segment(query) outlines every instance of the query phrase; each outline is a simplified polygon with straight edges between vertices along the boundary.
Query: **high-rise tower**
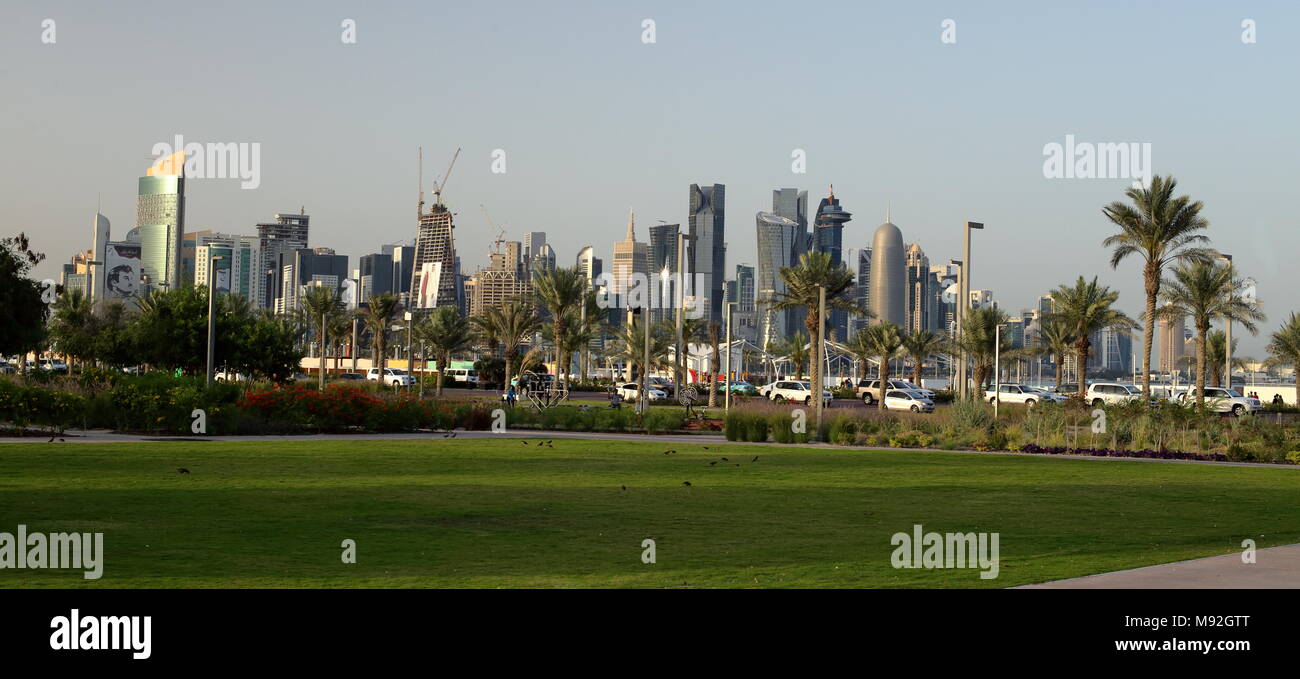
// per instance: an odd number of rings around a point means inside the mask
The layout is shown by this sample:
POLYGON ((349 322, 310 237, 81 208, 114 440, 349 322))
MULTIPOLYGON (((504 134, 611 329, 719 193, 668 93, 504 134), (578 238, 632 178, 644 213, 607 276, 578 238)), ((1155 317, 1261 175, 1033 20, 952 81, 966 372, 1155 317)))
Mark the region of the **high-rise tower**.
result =
POLYGON ((706 318, 715 321, 721 321, 723 291, 725 275, 725 186, 721 184, 706 186, 691 184, 689 191, 689 234, 692 238, 687 247, 688 267, 696 276, 701 276, 707 289, 695 292, 706 318))
POLYGON ((422 178, 419 203, 417 207, 418 223, 410 291, 410 307, 415 308, 433 308, 443 306, 458 306, 457 266, 453 235, 454 215, 442 201, 442 191, 461 150, 457 150, 446 173, 434 187, 435 201, 426 212, 424 205, 422 178))
MULTIPOLYGON (((839 199, 834 196, 833 185, 829 189, 828 196, 820 201, 815 219, 812 245, 815 250, 830 254, 833 267, 842 264, 843 225, 851 220, 851 214, 841 208, 839 199)), ((831 309, 829 313, 829 328, 834 331, 839 341, 847 340, 848 316, 847 311, 831 309)))
POLYGON ((873 237, 869 296, 872 310, 876 316, 874 322, 890 322, 902 327, 906 321, 905 297, 906 277, 904 246, 901 230, 888 220, 879 226, 873 237))

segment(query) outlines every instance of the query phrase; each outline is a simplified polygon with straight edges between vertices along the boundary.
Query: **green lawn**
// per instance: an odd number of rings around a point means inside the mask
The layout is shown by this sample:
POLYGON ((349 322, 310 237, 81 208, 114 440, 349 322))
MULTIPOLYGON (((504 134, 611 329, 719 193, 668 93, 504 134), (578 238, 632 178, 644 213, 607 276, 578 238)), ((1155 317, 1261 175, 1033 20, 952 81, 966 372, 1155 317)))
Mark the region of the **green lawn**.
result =
POLYGON ((0 570, 0 587, 969 587, 1008 586, 1232 552, 1249 536, 1261 547, 1300 542, 1300 470, 921 452, 837 451, 731 445, 678 445, 676 455, 664 455, 665 444, 558 440, 545 450, 513 439, 434 439, 426 441, 173 442, 140 444, 0 444, 0 530, 105 532, 104 578, 84 581, 79 571, 0 570), (980 580, 977 570, 892 569, 890 537, 918 523, 935 532, 1000 532, 1001 574, 996 580, 980 580), (358 564, 341 564, 340 541, 357 540, 358 564), (641 563, 641 540, 657 540, 657 564, 641 563))

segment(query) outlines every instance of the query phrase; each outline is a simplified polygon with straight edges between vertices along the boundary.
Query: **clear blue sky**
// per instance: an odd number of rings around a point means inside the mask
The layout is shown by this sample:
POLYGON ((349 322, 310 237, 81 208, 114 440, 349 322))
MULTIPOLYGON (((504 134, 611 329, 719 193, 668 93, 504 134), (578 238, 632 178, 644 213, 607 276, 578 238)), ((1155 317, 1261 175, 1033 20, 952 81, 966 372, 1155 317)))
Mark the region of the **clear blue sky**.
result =
MULTIPOLYGON (((546 231, 565 265, 589 242, 607 258, 631 208, 637 211, 640 237, 654 220, 685 222, 690 182, 727 184, 729 266, 754 260, 754 212, 769 209, 773 187, 807 188, 814 203, 830 182, 854 218, 845 232, 846 247, 864 246, 892 202, 893 221, 937 263, 960 256, 960 224, 969 219, 987 223, 976 244, 974 283, 1014 310, 1079 274, 1094 275, 1123 291, 1122 304, 1132 314, 1141 309, 1138 263, 1112 271, 1100 242, 1111 231, 1099 208, 1122 194, 1126 180, 1047 180, 1042 175, 1043 145, 1073 134, 1081 141, 1151 142, 1156 172, 1178 176, 1181 188, 1205 203, 1211 236, 1258 285, 1272 329, 1300 304, 1298 216, 1286 207, 1297 183, 1300 143, 1296 130, 1299 8, 1288 2, 1078 2, 1074 8, 1039 2, 554 2, 431 3, 366 2, 9 2, 0 11, 2 236, 25 230, 50 260, 37 272, 50 278, 77 249, 86 249, 98 195, 118 237, 134 224, 136 183, 153 145, 181 132, 188 141, 261 142, 261 188, 241 191, 236 180, 191 181, 187 227, 251 234, 253 223, 305 205, 312 216, 312 245, 333 247, 353 258, 414 234, 416 146, 425 147, 427 183, 440 173, 456 147, 465 148, 444 195, 459 216, 456 243, 468 272, 485 264, 492 238, 479 204, 517 240, 524 231, 546 231), (791 174, 790 153, 807 150, 808 174, 791 174), (341 44, 341 21, 357 21, 357 44, 341 44), (957 22, 957 45, 940 43, 941 22, 957 22), (1241 21, 1257 22, 1258 44, 1241 43, 1241 21), (41 44, 41 20, 55 19, 57 43, 41 44), (490 153, 507 152, 507 174, 492 174, 490 153), (656 44, 641 43, 644 18, 656 21, 656 44)), ((1263 336, 1243 339, 1242 352, 1262 356, 1263 336)))

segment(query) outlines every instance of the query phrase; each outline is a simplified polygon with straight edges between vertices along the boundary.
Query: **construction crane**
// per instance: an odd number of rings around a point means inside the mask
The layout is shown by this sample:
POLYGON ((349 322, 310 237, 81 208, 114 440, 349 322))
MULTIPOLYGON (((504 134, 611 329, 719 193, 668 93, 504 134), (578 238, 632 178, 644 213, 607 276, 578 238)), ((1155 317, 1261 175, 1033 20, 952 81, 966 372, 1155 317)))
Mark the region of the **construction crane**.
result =
POLYGON ((434 188, 435 200, 434 204, 438 206, 442 206, 442 202, 441 198, 442 190, 446 183, 450 175, 461 150, 459 147, 455 152, 446 172, 436 184, 434 188))
POLYGON ((498 231, 498 237, 493 242, 494 246, 490 253, 491 254, 495 254, 500 252, 500 246, 505 242, 504 237, 506 230, 504 227, 498 228, 496 224, 492 221, 488 212, 485 206, 481 204, 480 206, 487 222, 490 228, 498 231))

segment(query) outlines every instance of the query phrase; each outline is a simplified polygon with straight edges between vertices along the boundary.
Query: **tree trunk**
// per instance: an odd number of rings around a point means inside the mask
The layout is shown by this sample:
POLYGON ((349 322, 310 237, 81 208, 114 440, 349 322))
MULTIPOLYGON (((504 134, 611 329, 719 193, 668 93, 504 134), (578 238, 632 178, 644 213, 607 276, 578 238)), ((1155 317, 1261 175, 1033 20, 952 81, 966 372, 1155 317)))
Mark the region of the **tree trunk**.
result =
POLYGON ((1059 354, 1055 363, 1055 384, 1056 390, 1058 393, 1062 384, 1063 372, 1063 362, 1059 354))
POLYGON ((1089 341, 1085 340, 1076 345, 1079 381, 1078 388, 1078 395, 1081 401, 1086 398, 1087 386, 1087 381, 1086 377, 1087 373, 1087 362, 1090 346, 1089 341))
POLYGON ((717 387, 719 372, 718 370, 720 358, 718 328, 716 323, 710 323, 709 334, 712 352, 711 355, 711 369, 708 406, 712 408, 717 406, 717 387))
MULTIPOLYGON (((450 354, 439 351, 436 353, 439 370, 436 373, 435 396, 441 398, 443 394, 443 377, 448 373, 449 360, 450 354)), ((420 379, 423 380, 425 376, 422 374, 420 379)))
POLYGON ((913 376, 914 376, 913 382, 917 387, 921 387, 922 383, 923 359, 919 360, 915 360, 913 376))
MULTIPOLYGON (((1148 261, 1144 272, 1146 300, 1146 315, 1144 320, 1142 392, 1144 402, 1150 402, 1151 392, 1150 388, 1151 358, 1154 336, 1154 324, 1157 300, 1160 290, 1162 272, 1159 260, 1154 259, 1148 261)), ((1081 387, 1083 381, 1081 377, 1081 387)))
POLYGON ((817 330, 821 322, 819 315, 819 306, 810 304, 805 325, 809 333, 810 351, 808 356, 810 385, 815 393, 814 398, 820 398, 820 379, 821 363, 818 359, 821 350, 817 330))
POLYGON ((889 377, 889 361, 887 357, 881 355, 879 367, 878 396, 878 409, 885 410, 885 403, 887 384, 889 377))
POLYGON ((1205 402, 1204 396, 1204 392, 1206 381, 1206 362, 1208 326, 1197 326, 1197 366, 1195 387, 1197 396, 1197 401, 1198 407, 1203 407, 1205 402))
POLYGON ((504 367, 503 369, 504 373, 503 378, 502 391, 508 391, 511 384, 512 373, 511 371, 512 363, 515 357, 513 351, 507 349, 503 355, 504 367))

